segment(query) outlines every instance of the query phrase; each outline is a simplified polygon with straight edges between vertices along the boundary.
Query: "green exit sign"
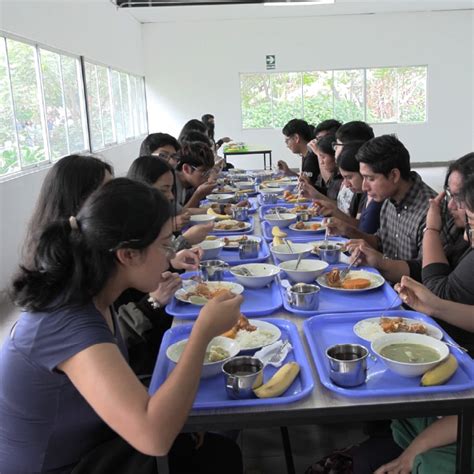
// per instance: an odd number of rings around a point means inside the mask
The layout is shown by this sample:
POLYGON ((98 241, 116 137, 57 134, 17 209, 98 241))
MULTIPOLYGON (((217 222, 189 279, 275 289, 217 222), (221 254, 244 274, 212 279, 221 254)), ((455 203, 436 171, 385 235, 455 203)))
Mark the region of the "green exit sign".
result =
POLYGON ((274 55, 266 55, 266 69, 268 70, 275 69, 276 61, 276 56, 274 55))

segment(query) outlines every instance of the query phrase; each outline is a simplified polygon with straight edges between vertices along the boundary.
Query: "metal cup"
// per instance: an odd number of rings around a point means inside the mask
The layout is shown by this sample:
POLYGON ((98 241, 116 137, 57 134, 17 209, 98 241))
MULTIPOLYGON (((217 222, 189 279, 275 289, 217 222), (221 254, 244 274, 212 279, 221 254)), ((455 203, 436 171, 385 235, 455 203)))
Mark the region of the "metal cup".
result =
POLYGON ((242 242, 241 242, 239 246, 239 259, 257 258, 259 253, 259 242, 255 240, 247 240, 242 242))
POLYGON ((324 244, 319 246, 318 251, 319 255, 321 259, 329 264, 334 264, 339 262, 340 258, 341 250, 341 246, 333 244, 324 244))
POLYGON ((241 356, 232 358, 223 365, 222 370, 224 375, 226 392, 230 398, 237 399, 245 399, 253 396, 253 390, 262 385, 263 381, 263 371, 264 365, 259 359, 247 356, 241 356))
POLYGON ((229 264, 221 260, 206 260, 199 263, 199 269, 200 275, 203 281, 222 281, 224 278, 224 272, 229 268, 229 264))
POLYGON ((307 211, 297 211, 296 214, 297 218, 297 222, 305 222, 309 221, 311 217, 309 212, 307 211))
POLYGON ((242 221, 246 221, 248 220, 248 216, 249 208, 246 206, 232 206, 232 218, 235 220, 242 221))
POLYGON ((314 310, 318 308, 319 304, 319 295, 320 289, 317 285, 301 283, 297 283, 287 289, 287 296, 289 304, 293 307, 297 309, 306 310, 314 310))
POLYGON ((354 387, 360 385, 365 382, 367 370, 367 359, 369 352, 364 346, 357 344, 338 344, 327 348, 326 353, 329 363, 330 370, 329 374, 332 381, 337 385, 344 387, 354 387))
POLYGON ((277 194, 269 193, 263 193, 262 196, 263 202, 266 204, 276 204, 278 201, 278 196, 277 194))

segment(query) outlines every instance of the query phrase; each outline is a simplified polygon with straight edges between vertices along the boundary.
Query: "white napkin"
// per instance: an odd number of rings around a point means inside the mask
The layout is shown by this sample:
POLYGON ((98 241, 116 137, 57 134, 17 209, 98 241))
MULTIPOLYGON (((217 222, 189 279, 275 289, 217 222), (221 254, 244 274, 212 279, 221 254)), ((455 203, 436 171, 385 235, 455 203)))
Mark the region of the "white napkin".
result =
POLYGON ((289 352, 292 348, 291 344, 288 342, 285 347, 281 352, 277 361, 268 362, 274 355, 278 353, 285 342, 281 340, 267 346, 263 348, 254 354, 254 357, 260 359, 264 365, 271 365, 275 367, 280 367, 287 356, 289 352))

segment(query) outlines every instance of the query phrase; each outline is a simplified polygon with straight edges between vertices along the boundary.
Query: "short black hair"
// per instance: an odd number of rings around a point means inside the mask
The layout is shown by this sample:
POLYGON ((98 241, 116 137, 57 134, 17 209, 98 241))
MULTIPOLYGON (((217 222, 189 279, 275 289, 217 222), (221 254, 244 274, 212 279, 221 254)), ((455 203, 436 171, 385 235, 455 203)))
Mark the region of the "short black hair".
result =
POLYGON ((336 138, 343 144, 357 141, 364 142, 368 141, 375 137, 372 127, 365 122, 361 121, 352 121, 344 124, 337 130, 336 134, 336 138))
POLYGON ((344 146, 336 161, 338 168, 348 172, 359 172, 359 163, 356 158, 357 153, 363 144, 360 142, 354 142, 356 143, 351 143, 344 146))
POLYGON ((283 127, 282 132, 286 137, 290 137, 291 135, 298 134, 301 138, 307 142, 311 141, 313 137, 313 130, 311 126, 304 120, 300 119, 292 119, 283 127))
POLYGON ((450 163, 447 173, 445 182, 445 186, 447 186, 449 177, 455 171, 459 173, 462 177, 464 181, 474 174, 474 152, 471 152, 454 161, 450 163))
POLYGON ((333 143, 335 140, 335 136, 333 135, 325 135, 316 143, 316 147, 323 153, 324 153, 333 157, 335 156, 335 151, 333 147, 333 143))
POLYGON ((181 171, 184 164, 196 167, 202 166, 205 170, 210 169, 214 166, 214 155, 210 147, 200 142, 192 142, 188 143, 185 143, 179 153, 179 160, 176 169, 177 171, 181 171))
POLYGON ((387 178, 393 169, 398 169, 402 178, 407 181, 410 177, 410 156, 408 151, 401 141, 393 135, 383 135, 372 139, 362 145, 357 154, 356 158, 359 163, 364 163, 370 166, 374 173, 382 174, 387 178))
POLYGON ((166 133, 152 133, 147 136, 143 141, 140 147, 140 151, 139 156, 147 156, 151 155, 159 148, 166 146, 172 146, 177 151, 179 151, 181 147, 178 141, 172 136, 166 133))
POLYGON ((152 186, 160 177, 170 171, 174 175, 173 168, 165 161, 155 156, 150 155, 148 156, 142 156, 134 160, 128 171, 127 176, 129 178, 152 186))
POLYGON ((208 135, 195 130, 190 130, 184 134, 180 137, 181 145, 183 145, 187 143, 195 142, 199 142, 205 144, 210 147, 212 147, 213 143, 208 135))
POLYGON ((181 144, 183 140, 182 137, 186 135, 188 132, 192 131, 196 131, 200 132, 204 134, 207 134, 207 128, 205 124, 201 121, 197 119, 192 119, 187 122, 186 122, 181 131, 179 135, 178 140, 181 144))
POLYGON ((333 136, 342 125, 342 123, 337 120, 333 119, 329 119, 321 122, 313 129, 313 136, 315 137, 321 132, 327 132, 333 136))

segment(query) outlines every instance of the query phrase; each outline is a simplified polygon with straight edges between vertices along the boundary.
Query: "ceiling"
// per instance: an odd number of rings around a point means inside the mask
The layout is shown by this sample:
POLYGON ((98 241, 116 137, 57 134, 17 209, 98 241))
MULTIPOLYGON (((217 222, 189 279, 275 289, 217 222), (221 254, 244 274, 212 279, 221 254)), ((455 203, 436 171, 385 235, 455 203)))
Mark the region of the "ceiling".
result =
MULTIPOLYGON (((180 6, 157 6, 153 7, 141 6, 137 8, 120 8, 121 11, 132 16, 141 23, 152 23, 182 21, 195 21, 235 19, 255 19, 316 16, 335 15, 354 15, 384 13, 442 11, 461 10, 474 10, 472 0, 368 0, 364 1, 354 0, 335 0, 335 4, 308 5, 300 6, 265 6, 261 4, 242 4, 249 1, 259 2, 263 0, 193 0, 189 1, 181 0, 155 0, 165 2, 179 2, 180 6), (224 5, 208 5, 216 2, 230 2, 224 5), (207 5, 196 5, 190 6, 189 3, 207 3, 207 5)), ((148 0, 109 0, 114 4, 126 1, 143 3, 148 0)))

